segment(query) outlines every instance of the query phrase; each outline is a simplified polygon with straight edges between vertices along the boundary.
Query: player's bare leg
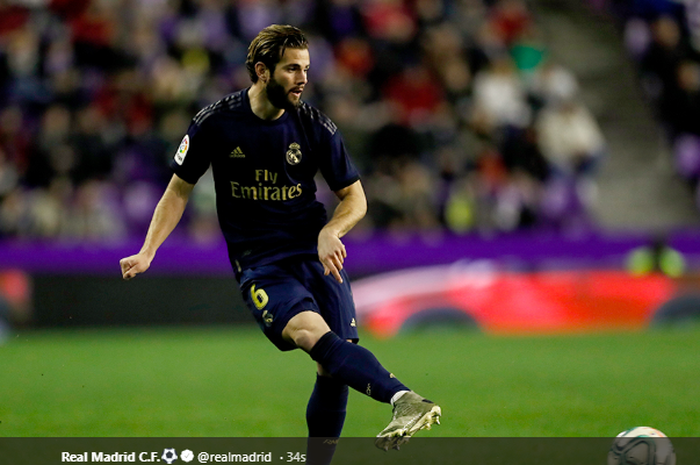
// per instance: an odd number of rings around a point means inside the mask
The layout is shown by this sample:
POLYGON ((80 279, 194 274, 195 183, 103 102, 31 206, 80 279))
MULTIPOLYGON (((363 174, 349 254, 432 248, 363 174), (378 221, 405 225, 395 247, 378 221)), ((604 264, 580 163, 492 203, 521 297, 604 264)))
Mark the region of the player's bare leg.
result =
POLYGON ((304 311, 291 318, 282 332, 283 338, 293 343, 298 347, 308 353, 315 345, 322 336, 330 331, 329 326, 319 314, 313 311, 304 311))

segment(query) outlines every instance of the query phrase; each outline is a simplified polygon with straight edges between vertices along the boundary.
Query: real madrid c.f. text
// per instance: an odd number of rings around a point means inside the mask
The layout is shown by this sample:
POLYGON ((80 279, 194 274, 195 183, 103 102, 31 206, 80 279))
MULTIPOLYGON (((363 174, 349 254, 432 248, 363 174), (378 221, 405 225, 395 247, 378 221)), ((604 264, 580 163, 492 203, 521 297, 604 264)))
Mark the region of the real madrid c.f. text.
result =
POLYGON ((160 452, 155 452, 151 451, 145 452, 96 452, 82 452, 78 453, 64 452, 61 453, 61 462, 66 463, 74 462, 85 463, 132 463, 139 462, 148 463, 160 461, 160 452))

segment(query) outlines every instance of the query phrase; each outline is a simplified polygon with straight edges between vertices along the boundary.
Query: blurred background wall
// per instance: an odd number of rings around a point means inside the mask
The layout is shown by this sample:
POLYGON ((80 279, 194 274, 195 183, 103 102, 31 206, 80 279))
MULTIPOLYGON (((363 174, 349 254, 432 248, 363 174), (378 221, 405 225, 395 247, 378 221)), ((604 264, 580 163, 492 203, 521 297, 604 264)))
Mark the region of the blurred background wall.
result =
MULTIPOLYGON (((181 224, 159 254, 148 276, 126 284, 120 280, 117 260, 138 250, 154 208, 171 174, 166 166, 197 110, 250 83, 243 66, 248 42, 267 24, 288 22, 304 29, 310 37, 312 66, 304 98, 335 120, 362 172, 370 211, 348 238, 348 269, 354 279, 401 269, 485 258, 522 273, 545 270, 614 269, 636 274, 659 273, 674 281, 695 275, 700 263, 699 215, 700 195, 700 11, 696 1, 682 0, 0 0, 0 310, 3 321, 19 326, 210 323, 249 321, 228 265, 217 223, 210 176, 200 180, 181 224)), ((333 196, 320 180, 319 198, 333 209, 333 196)))

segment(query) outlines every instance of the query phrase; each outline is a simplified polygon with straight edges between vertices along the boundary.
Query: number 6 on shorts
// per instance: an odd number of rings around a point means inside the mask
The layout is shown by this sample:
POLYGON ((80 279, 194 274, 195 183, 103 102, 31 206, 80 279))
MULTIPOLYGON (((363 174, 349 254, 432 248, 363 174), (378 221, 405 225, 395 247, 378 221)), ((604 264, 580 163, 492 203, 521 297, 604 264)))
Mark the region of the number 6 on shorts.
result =
POLYGON ((262 289, 256 289, 255 284, 253 284, 250 289, 251 297, 254 304, 258 310, 263 309, 268 302, 269 298, 266 292, 262 289))

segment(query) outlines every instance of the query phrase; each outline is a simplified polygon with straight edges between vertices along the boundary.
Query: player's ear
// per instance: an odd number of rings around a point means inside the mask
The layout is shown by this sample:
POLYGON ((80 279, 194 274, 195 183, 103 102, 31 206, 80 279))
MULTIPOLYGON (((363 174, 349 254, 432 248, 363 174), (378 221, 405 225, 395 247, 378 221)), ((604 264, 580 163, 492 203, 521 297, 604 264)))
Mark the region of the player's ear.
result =
POLYGON ((257 62, 255 65, 255 70, 259 80, 265 83, 267 83, 269 79, 269 69, 265 64, 261 62, 257 62))

